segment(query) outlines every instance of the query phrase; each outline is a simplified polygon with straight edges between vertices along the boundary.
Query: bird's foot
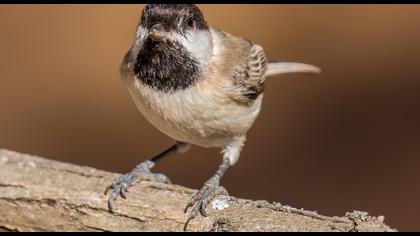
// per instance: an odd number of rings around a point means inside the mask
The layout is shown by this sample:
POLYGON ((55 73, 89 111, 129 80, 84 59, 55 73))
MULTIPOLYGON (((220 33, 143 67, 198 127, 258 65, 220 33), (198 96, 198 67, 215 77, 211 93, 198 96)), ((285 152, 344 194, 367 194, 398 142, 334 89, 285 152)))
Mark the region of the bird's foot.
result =
POLYGON ((219 186, 219 182, 218 178, 212 178, 204 184, 204 185, 199 191, 199 192, 190 199, 184 211, 185 214, 191 206, 193 207, 192 211, 191 211, 187 220, 184 226, 184 231, 186 231, 188 225, 191 220, 195 218, 199 214, 207 218, 207 214, 205 210, 206 206, 217 196, 222 195, 228 195, 228 193, 224 187, 219 186))
POLYGON ((113 212, 113 202, 120 196, 126 200, 125 192, 127 192, 129 187, 131 187, 135 180, 139 179, 140 180, 149 180, 158 182, 171 183, 170 179, 164 175, 160 173, 152 173, 150 169, 154 166, 154 162, 150 161, 145 161, 137 166, 134 170, 118 178, 111 184, 105 190, 104 194, 107 195, 108 191, 112 190, 111 196, 108 200, 108 205, 109 211, 113 212))

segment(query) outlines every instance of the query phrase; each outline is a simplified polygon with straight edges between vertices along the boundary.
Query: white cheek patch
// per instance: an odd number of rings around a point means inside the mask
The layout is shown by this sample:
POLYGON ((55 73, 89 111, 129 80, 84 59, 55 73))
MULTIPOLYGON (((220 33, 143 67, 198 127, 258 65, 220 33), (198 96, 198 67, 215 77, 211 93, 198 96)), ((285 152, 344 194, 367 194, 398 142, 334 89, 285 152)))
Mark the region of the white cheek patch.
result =
POLYGON ((137 38, 140 40, 144 40, 146 35, 146 32, 147 30, 140 26, 141 27, 138 27, 136 34, 137 38))
POLYGON ((204 31, 189 31, 186 35, 185 37, 177 33, 173 34, 173 38, 175 39, 183 45, 200 63, 200 64, 204 66, 207 64, 207 60, 211 48, 211 44, 210 35, 208 32, 204 31))
POLYGON ((215 30, 211 28, 210 30, 213 41, 211 42, 213 43, 212 46, 212 51, 214 56, 216 56, 220 54, 221 43, 219 38, 217 32, 213 31, 215 30))
POLYGON ((135 55, 137 55, 140 49, 141 49, 146 38, 147 31, 146 29, 142 27, 138 27, 138 28, 136 32, 136 37, 134 41, 134 45, 132 54, 135 55))

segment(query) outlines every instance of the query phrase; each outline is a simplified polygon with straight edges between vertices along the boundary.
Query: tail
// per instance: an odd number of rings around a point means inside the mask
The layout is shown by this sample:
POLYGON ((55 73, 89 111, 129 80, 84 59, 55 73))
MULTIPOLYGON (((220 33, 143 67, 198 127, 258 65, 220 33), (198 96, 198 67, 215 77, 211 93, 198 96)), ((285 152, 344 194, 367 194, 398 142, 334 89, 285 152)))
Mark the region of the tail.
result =
POLYGON ((284 74, 295 73, 321 74, 321 69, 315 66, 301 63, 287 62, 279 62, 269 61, 268 65, 267 66, 267 70, 265 74, 266 77, 271 76, 284 74))

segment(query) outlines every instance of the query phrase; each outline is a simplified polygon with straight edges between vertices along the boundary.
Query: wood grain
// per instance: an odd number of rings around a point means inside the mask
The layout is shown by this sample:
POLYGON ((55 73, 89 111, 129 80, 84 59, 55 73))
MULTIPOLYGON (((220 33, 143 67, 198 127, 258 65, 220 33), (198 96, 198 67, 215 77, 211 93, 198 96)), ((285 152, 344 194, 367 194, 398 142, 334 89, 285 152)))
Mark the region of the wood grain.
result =
MULTIPOLYGON (((188 217, 182 212, 189 198, 197 191, 180 186, 144 181, 133 186, 127 194, 128 199, 118 199, 114 205, 114 213, 107 212, 107 198, 103 193, 105 188, 118 174, 103 171, 88 167, 84 167, 5 150, 0 150, 0 231, 182 231, 184 223, 188 217)), ((255 201, 223 196, 219 196, 213 203, 220 203, 229 207, 222 210, 218 209, 211 204, 207 208, 208 217, 198 217, 190 222, 187 231, 396 231, 384 224, 384 216, 373 217, 364 212, 356 212, 348 213, 342 217, 332 217, 322 216, 310 211, 300 210, 277 203, 269 203, 265 201, 255 201)))

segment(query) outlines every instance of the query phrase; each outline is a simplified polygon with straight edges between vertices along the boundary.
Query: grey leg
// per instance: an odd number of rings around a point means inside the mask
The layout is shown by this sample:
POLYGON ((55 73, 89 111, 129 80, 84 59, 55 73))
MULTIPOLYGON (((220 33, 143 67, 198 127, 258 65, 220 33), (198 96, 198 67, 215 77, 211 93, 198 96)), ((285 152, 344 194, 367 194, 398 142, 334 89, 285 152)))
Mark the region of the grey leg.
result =
POLYGON ((112 189, 111 195, 108 201, 108 207, 111 212, 113 211, 113 202, 120 196, 125 199, 126 198, 125 193, 132 184, 137 180, 141 180, 146 179, 159 182, 171 183, 168 177, 162 174, 158 173, 152 173, 151 170, 156 163, 165 157, 177 151, 188 144, 177 142, 177 143, 155 157, 138 165, 137 167, 130 172, 118 178, 111 184, 107 187, 104 194, 107 195, 108 191, 112 189))
POLYGON ((186 214, 190 207, 194 207, 193 208, 184 226, 184 230, 185 232, 189 222, 193 219, 200 213, 202 216, 207 217, 207 213, 205 211, 206 206, 218 195, 228 195, 226 189, 219 185, 220 180, 230 165, 230 161, 228 157, 224 157, 222 163, 219 167, 216 173, 212 178, 208 180, 195 196, 190 199, 184 211, 186 214))

